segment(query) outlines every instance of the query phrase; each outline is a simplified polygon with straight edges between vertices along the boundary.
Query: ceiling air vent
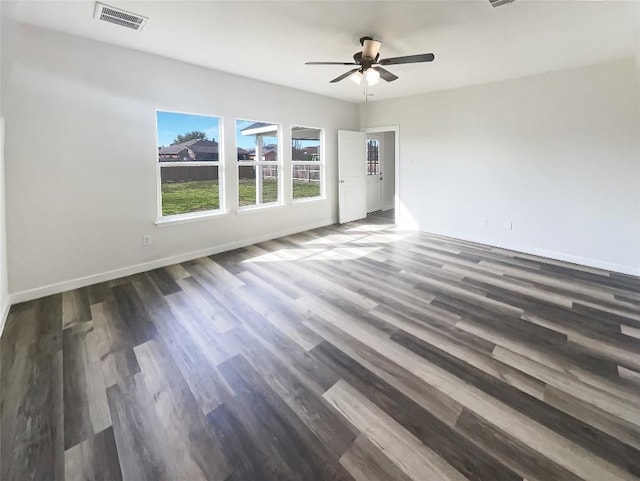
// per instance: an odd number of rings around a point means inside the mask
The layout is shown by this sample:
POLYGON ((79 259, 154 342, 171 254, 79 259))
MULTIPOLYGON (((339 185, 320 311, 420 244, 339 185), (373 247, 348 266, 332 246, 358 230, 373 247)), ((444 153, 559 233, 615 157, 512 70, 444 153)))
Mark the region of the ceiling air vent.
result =
POLYGON ((510 3, 511 3, 515 0, 489 0, 489 1, 494 8, 497 7, 510 3))
POLYGON ((140 31, 147 22, 148 18, 110 6, 96 2, 96 7, 94 17, 97 20, 104 21, 125 27, 133 30, 140 31))

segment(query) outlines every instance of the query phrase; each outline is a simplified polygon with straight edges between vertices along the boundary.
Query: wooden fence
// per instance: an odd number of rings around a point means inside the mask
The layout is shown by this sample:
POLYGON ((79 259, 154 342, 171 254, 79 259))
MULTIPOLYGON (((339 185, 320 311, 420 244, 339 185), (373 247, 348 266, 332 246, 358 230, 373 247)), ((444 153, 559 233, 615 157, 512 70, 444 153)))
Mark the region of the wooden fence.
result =
MULTIPOLYGON (((212 180, 217 180, 219 175, 219 168, 216 166, 180 166, 176 167, 162 167, 161 172, 162 182, 182 182, 212 180)), ((292 171, 293 179, 297 181, 312 182, 320 182, 320 173, 319 166, 294 165, 292 171)), ((255 179, 256 175, 256 167, 251 165, 247 166, 239 165, 239 179, 255 179)), ((277 178, 277 166, 263 166, 263 178, 277 178)))

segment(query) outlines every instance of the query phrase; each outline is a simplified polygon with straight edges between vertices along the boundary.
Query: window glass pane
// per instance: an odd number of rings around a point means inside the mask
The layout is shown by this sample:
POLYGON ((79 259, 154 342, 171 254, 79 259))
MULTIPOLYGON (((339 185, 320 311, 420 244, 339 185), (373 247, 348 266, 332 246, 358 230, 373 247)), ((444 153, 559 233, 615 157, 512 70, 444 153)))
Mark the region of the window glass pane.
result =
POLYGON ((369 139, 367 141, 367 171, 368 175, 376 175, 380 173, 379 158, 379 140, 369 139))
POLYGON ((316 128, 301 126, 293 126, 291 130, 291 137, 292 141, 291 148, 292 160, 294 163, 292 166, 292 195, 293 199, 299 199, 315 197, 320 197, 322 190, 322 168, 320 164, 322 160, 321 144, 322 130, 316 128))
POLYGON ((292 161, 320 161, 320 148, 321 130, 313 128, 297 126, 293 126, 291 131, 292 139, 292 161))
POLYGON ((321 165, 293 165, 292 169, 293 187, 292 191, 294 199, 316 197, 321 195, 321 188, 320 184, 321 174, 321 165))
POLYGON ((219 161, 220 120, 218 117, 157 111, 158 158, 159 162, 219 161))
POLYGON ((247 165, 245 166, 239 166, 239 206, 256 205, 256 166, 247 165))
POLYGON ((260 166, 262 177, 262 188, 261 203, 278 202, 278 167, 275 165, 262 165, 260 166))
POLYGON ((246 120, 236 120, 236 132, 238 155, 238 161, 272 161, 276 162, 279 160, 278 147, 278 137, 279 125, 267 122, 258 122, 246 120))
POLYGON ((162 215, 165 216, 217 209, 219 208, 219 193, 218 166, 192 166, 186 165, 182 167, 161 167, 162 215))
POLYGON ((260 160, 278 162, 278 138, 273 136, 263 136, 263 144, 262 159, 260 160))
POLYGON ((272 203, 279 201, 278 165, 280 160, 278 140, 279 136, 279 125, 267 122, 260 122, 245 120, 236 120, 237 156, 239 175, 239 207, 272 203), (247 165, 250 161, 253 165, 247 165))

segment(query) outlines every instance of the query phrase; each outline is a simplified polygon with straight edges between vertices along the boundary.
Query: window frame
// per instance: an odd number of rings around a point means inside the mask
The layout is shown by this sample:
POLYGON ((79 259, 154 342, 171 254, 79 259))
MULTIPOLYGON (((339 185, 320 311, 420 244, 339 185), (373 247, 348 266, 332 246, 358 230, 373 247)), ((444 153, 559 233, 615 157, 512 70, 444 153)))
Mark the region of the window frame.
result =
MULTIPOLYGON (((297 124, 290 127, 290 133, 292 132, 294 127, 301 127, 320 131, 319 145, 320 151, 318 161, 295 161, 292 155, 290 172, 291 178, 291 203, 301 203, 322 200, 326 200, 326 188, 325 175, 326 171, 325 164, 325 129, 319 127, 305 126, 297 124), (318 196, 298 198, 294 198, 293 185, 294 180, 293 171, 295 165, 306 165, 319 166, 320 168, 319 180, 320 184, 320 193, 318 196)), ((290 136, 291 141, 290 150, 293 146, 293 135, 290 136)))
MULTIPOLYGON (((283 182, 283 153, 282 149, 283 141, 283 124, 279 122, 274 122, 262 120, 254 120, 243 118, 235 118, 235 161, 238 174, 237 181, 237 212, 240 213, 255 210, 261 210, 284 205, 283 182), (277 157, 275 161, 259 160, 237 160, 238 144, 238 135, 237 128, 238 122, 264 123, 277 126, 277 131, 275 136, 278 144, 277 157), (256 204, 240 205, 240 179, 239 170, 241 166, 251 166, 255 168, 256 174, 256 204), (262 184, 259 166, 276 166, 278 172, 277 179, 277 200, 270 202, 259 202, 262 196, 258 186, 262 184)), ((256 145, 256 154, 257 152, 257 143, 256 145)))
POLYGON ((195 220, 220 216, 227 213, 225 198, 226 187, 225 183, 224 140, 224 120, 222 116, 214 114, 178 111, 174 110, 155 108, 156 135, 156 195, 157 193, 156 225, 189 222, 195 220), (218 161, 160 161, 158 154, 157 136, 158 132, 158 112, 198 116, 203 117, 214 117, 218 119, 218 161), (218 167, 218 209, 201 210, 176 214, 163 215, 162 206, 162 167, 218 167))

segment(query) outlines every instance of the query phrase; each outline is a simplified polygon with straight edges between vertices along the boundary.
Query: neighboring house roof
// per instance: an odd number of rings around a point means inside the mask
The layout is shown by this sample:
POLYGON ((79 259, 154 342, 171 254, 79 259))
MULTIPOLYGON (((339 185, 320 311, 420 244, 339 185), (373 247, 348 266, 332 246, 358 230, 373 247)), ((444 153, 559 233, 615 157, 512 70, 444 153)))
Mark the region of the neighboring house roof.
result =
POLYGON ((158 152, 160 156, 173 155, 177 155, 182 153, 186 150, 193 152, 196 158, 200 157, 204 154, 218 154, 218 142, 209 140, 197 139, 193 139, 188 141, 160 148, 158 152))

